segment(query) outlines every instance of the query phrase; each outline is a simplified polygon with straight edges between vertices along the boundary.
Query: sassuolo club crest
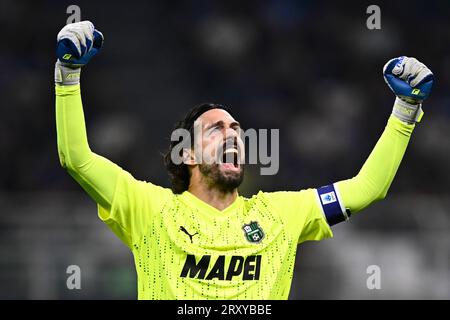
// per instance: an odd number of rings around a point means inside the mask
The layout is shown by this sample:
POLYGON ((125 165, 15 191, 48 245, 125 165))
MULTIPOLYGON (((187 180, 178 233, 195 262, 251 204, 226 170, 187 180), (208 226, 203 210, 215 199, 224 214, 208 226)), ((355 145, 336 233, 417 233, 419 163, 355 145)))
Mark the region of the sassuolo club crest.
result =
POLYGON ((248 224, 244 224, 243 228, 247 240, 252 243, 259 243, 264 237, 264 233, 262 229, 259 225, 257 221, 252 221, 248 224))

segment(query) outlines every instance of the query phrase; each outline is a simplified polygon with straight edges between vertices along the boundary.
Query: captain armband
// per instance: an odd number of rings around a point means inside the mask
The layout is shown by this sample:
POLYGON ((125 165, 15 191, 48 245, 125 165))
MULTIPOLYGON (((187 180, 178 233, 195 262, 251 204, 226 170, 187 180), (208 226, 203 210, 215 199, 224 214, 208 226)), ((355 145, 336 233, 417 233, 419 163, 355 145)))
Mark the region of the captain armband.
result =
POLYGON ((329 225, 332 226, 338 223, 348 220, 351 214, 349 210, 344 207, 343 203, 335 184, 331 184, 316 189, 317 199, 324 215, 329 225))

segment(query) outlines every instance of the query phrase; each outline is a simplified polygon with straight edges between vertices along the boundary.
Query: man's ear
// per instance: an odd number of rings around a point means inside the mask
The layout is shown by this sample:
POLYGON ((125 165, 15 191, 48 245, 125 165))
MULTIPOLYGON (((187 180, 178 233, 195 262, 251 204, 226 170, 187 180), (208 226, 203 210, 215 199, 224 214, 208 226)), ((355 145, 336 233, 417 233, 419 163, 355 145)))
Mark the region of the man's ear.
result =
POLYGON ((195 165, 197 164, 195 160, 195 155, 193 150, 191 149, 184 148, 183 151, 183 163, 189 166, 190 165, 195 165))

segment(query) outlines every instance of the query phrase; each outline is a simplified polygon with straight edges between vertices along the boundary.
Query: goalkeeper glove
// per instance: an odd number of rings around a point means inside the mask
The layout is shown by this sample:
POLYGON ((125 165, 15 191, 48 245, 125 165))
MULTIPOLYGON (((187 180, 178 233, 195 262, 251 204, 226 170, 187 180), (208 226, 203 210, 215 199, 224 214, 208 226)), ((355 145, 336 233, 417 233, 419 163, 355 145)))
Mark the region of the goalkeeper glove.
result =
POLYGON ((88 63, 91 58, 99 52, 103 44, 104 38, 101 32, 95 29, 93 24, 89 21, 84 21, 66 25, 57 35, 57 47, 56 49, 57 61, 55 65, 55 83, 65 85, 71 85, 78 84, 80 80, 81 67, 88 63))
POLYGON ((402 56, 397 58, 392 59, 385 64, 383 71, 385 81, 397 97, 395 101, 392 114, 402 121, 412 124, 412 123, 419 122, 423 114, 421 106, 423 101, 428 97, 431 91, 434 79, 434 75, 425 65, 414 58, 402 56))

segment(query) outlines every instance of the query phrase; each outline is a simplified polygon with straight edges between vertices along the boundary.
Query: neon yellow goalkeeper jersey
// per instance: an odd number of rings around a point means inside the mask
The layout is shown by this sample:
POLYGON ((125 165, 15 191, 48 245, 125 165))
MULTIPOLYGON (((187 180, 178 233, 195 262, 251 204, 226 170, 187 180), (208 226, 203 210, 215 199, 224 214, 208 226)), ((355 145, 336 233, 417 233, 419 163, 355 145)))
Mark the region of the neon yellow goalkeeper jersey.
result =
POLYGON ((297 244, 307 240, 319 240, 333 235, 320 208, 314 188, 297 192, 261 192, 249 199, 239 196, 226 210, 220 211, 199 199, 187 191, 180 195, 173 194, 171 190, 146 182, 136 180, 124 170, 119 177, 110 212, 99 206, 99 217, 129 246, 133 253, 138 277, 138 299, 288 299, 293 273, 297 244))
POLYGON ((308 189, 296 192, 259 193, 251 198, 238 197, 235 202, 223 211, 219 211, 187 192, 176 196, 169 190, 146 182, 135 180, 131 175, 109 160, 92 152, 88 144, 79 85, 67 86, 56 85, 55 89, 58 153, 61 164, 68 172, 99 205, 99 215, 133 251, 138 277, 138 297, 144 299, 286 299, 289 293, 297 244, 307 240, 319 240, 333 235, 326 221, 333 225, 348 218, 347 213, 357 213, 372 203, 385 197, 401 162, 415 125, 404 123, 391 114, 383 133, 358 174, 352 178, 315 189, 308 189))

